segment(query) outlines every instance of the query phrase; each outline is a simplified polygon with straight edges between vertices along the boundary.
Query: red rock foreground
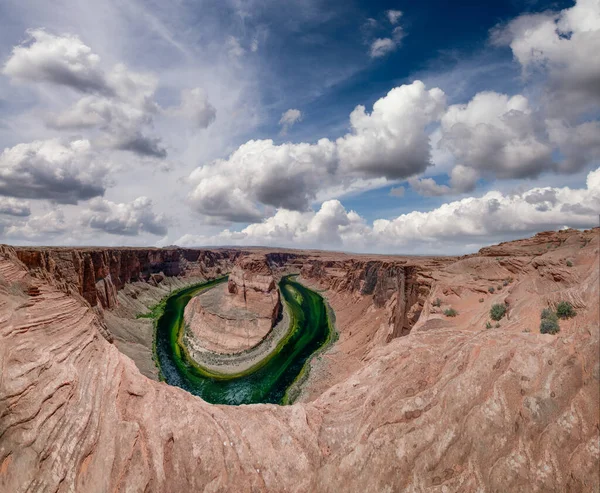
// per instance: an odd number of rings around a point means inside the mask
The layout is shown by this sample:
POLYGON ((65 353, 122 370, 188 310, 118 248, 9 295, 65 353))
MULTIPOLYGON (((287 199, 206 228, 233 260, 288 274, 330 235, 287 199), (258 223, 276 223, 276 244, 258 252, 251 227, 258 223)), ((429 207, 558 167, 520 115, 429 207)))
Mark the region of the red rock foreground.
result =
POLYGON ((89 305, 108 307, 119 300, 116 290, 139 296, 138 290, 127 291, 127 282, 159 283, 158 273, 194 278, 217 275, 216 269, 228 270, 242 251, 12 249, 0 246, 0 492, 86 492, 273 491, 582 492, 599 491, 599 234, 599 230, 541 234, 529 239, 483 249, 479 254, 460 258, 369 257, 317 252, 263 252, 270 264, 284 270, 301 270, 304 282, 322 288, 335 311, 340 340, 314 363, 298 404, 290 406, 259 405, 232 407, 210 405, 182 390, 149 379, 110 341, 110 329, 89 305), (539 334, 540 309, 570 300, 578 316, 561 322, 559 335, 539 334), (485 329, 491 304, 506 302, 509 310, 498 328, 485 329), (102 264, 111 275, 110 283, 96 274, 102 264), (451 307, 459 312, 455 318, 442 314, 451 307))

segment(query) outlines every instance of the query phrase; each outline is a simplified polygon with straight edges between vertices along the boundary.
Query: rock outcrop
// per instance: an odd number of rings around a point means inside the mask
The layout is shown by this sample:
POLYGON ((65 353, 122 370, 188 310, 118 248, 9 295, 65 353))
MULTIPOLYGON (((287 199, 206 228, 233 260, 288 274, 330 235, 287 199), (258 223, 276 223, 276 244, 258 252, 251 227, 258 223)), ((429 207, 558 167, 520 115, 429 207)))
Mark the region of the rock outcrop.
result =
POLYGON ((69 294, 74 293, 83 297, 92 307, 113 308, 117 303, 117 292, 128 284, 141 281, 157 285, 166 277, 188 277, 211 278, 230 270, 234 261, 242 252, 236 250, 220 249, 213 250, 169 249, 149 248, 145 249, 127 248, 63 248, 41 247, 37 248, 19 247, 15 249, 18 259, 25 264, 33 276, 43 279, 69 294))
POLYGON ((187 328, 188 340, 195 350, 204 350, 224 354, 240 353, 256 346, 263 341, 277 322, 281 314, 282 306, 274 275, 267 263, 264 255, 251 255, 240 258, 231 271, 227 285, 215 288, 193 298, 186 307, 184 317, 187 328))
POLYGON ((210 405, 180 389, 145 378, 128 358, 102 336, 99 318, 81 296, 39 272, 32 273, 10 246, 0 249, 0 492, 206 491, 287 491, 538 492, 599 492, 600 322, 598 314, 600 230, 547 234, 543 253, 522 243, 501 245, 501 251, 484 249, 480 254, 451 259, 358 257, 336 260, 331 254, 302 252, 288 263, 303 262, 303 281, 329 290, 324 293, 335 312, 340 339, 311 369, 303 401, 290 406, 256 405, 233 407, 210 405), (565 299, 573 301, 578 316, 561 322, 558 335, 539 334, 539 310, 565 299), (391 319, 401 293, 409 310, 420 313, 406 336, 389 339, 391 319), (485 329, 492 303, 508 303, 508 311, 498 328, 485 329), (456 308, 457 317, 444 316, 444 309, 456 308))

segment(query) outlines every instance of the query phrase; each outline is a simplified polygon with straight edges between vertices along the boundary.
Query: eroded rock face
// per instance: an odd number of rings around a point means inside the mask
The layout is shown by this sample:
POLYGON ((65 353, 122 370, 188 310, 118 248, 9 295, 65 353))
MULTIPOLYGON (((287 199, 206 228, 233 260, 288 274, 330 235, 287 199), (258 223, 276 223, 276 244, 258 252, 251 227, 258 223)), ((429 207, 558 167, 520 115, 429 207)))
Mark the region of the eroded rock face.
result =
POLYGON ((204 349, 212 352, 229 354, 241 352, 256 346, 267 336, 279 318, 282 307, 274 275, 267 263, 264 254, 240 258, 231 271, 227 285, 217 287, 195 297, 186 306, 184 317, 187 326, 192 337, 191 344, 195 349, 204 349))
POLYGON ((15 249, 18 259, 26 265, 32 275, 44 279, 67 293, 78 293, 93 307, 112 308, 117 304, 117 292, 127 284, 140 281, 150 282, 156 284, 160 282, 160 276, 176 277, 180 276, 206 278, 212 278, 229 270, 235 260, 242 252, 224 249, 215 250, 165 249, 105 248, 101 249, 85 248, 36 248, 20 247, 15 249))
POLYGON ((143 377, 132 362, 103 337, 97 315, 80 297, 71 295, 40 277, 32 277, 11 247, 0 248, 0 492, 45 491, 267 491, 562 492, 600 492, 599 461, 599 271, 599 229, 586 232, 554 233, 541 254, 522 243, 502 245, 503 256, 483 254, 454 259, 348 259, 338 262, 326 254, 304 254, 305 282, 330 290, 324 293, 335 311, 340 338, 331 351, 313 364, 307 384, 309 399, 291 406, 256 405, 235 407, 210 405, 182 390, 143 377), (423 307, 409 334, 386 342, 401 278, 379 267, 374 283, 367 263, 373 260, 416 269, 412 274, 404 270, 404 286, 415 285, 423 307), (564 299, 573 300, 578 316, 562 322, 558 336, 539 334, 539 309, 564 299), (492 303, 508 302, 509 309, 499 328, 484 329, 492 303), (452 306, 459 312, 455 318, 443 316, 443 309, 452 306))

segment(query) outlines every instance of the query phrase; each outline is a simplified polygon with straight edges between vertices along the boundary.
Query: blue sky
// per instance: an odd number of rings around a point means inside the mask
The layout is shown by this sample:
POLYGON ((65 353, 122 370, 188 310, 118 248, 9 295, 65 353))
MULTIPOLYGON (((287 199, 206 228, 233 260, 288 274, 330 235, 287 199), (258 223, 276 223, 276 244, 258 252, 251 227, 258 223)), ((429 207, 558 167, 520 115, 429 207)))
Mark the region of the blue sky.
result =
POLYGON ((599 164, 600 69, 591 59, 600 47, 600 6, 598 0, 571 2, 400 2, 240 0, 164 2, 59 0, 51 5, 38 0, 10 1, 0 4, 0 169, 0 240, 9 243, 39 244, 182 245, 257 244, 390 252, 467 252, 486 244, 551 228, 593 226, 600 208, 594 173, 599 164), (497 219, 502 214, 522 217, 513 223, 497 219), (449 222, 459 225, 454 231, 443 226, 449 222))

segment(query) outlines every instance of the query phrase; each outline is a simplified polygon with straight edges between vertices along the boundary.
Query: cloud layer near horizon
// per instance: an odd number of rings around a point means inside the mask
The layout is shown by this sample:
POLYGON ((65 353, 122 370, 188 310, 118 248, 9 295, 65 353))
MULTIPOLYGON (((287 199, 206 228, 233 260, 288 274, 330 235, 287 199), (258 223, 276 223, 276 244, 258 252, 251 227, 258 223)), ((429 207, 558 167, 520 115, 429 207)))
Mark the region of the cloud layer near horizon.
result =
POLYGON ((259 223, 252 224, 238 232, 228 230, 211 237, 186 234, 175 242, 182 246, 225 245, 266 245, 295 247, 328 248, 388 253, 392 252, 423 253, 422 247, 431 248, 431 244, 444 244, 448 252, 464 252, 464 245, 486 245, 500 238, 513 235, 526 235, 542 229, 555 229, 564 227, 585 228, 597 225, 600 206, 600 168, 587 174, 587 187, 583 189, 557 188, 548 187, 531 189, 521 193, 505 194, 498 191, 491 191, 478 198, 471 197, 445 204, 428 212, 411 212, 392 219, 377 219, 371 224, 354 211, 347 211, 339 200, 326 200, 317 211, 301 212, 281 208, 272 216, 259 223))

